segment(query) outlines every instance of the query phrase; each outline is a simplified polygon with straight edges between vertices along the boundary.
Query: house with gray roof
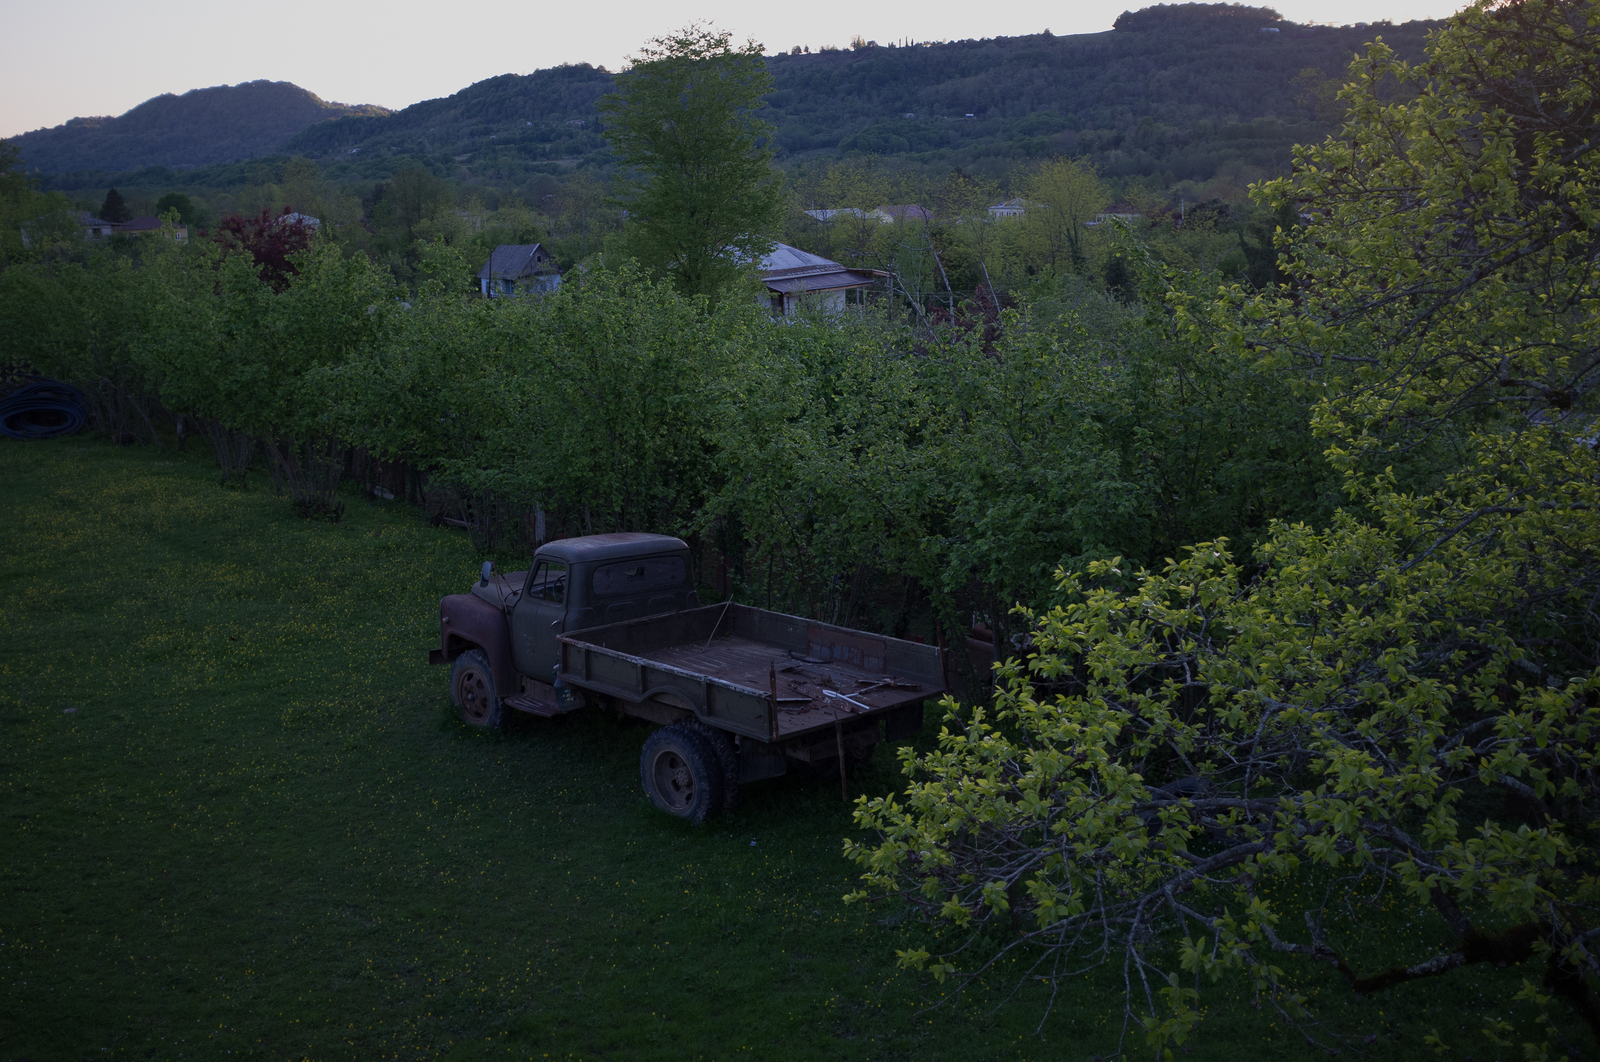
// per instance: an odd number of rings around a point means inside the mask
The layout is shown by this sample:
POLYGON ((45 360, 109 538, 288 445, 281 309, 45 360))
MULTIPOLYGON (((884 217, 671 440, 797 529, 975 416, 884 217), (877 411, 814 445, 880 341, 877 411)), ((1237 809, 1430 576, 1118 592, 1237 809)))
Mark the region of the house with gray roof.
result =
POLYGON ((488 298, 513 297, 525 294, 550 292, 559 288, 561 283, 560 269, 552 255, 539 244, 525 245, 498 245, 478 273, 481 294, 488 298))
POLYGON ((815 305, 827 312, 843 312, 848 291, 869 288, 887 274, 877 270, 848 268, 838 263, 785 244, 777 243, 772 251, 760 260, 758 267, 761 279, 768 291, 771 312, 777 317, 789 316, 802 304, 815 305))

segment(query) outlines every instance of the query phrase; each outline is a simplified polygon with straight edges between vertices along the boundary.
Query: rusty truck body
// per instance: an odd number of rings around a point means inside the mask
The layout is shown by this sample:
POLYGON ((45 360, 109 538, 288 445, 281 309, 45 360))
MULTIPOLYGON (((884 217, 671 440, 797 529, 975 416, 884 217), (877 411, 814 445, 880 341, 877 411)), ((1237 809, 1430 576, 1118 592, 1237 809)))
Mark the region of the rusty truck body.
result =
POLYGON ((451 665, 451 695, 465 724, 498 727, 509 709, 547 718, 589 707, 605 708, 657 724, 640 753, 641 783, 652 801, 663 810, 696 823, 737 802, 745 784, 785 774, 793 763, 838 772, 843 787, 846 766, 864 760, 878 741, 908 738, 921 730, 924 702, 945 692, 943 662, 938 648, 728 602, 702 606, 693 587, 690 549, 681 539, 632 532, 559 540, 540 546, 527 570, 499 574, 488 564, 469 593, 447 596, 440 602, 440 644, 429 661, 451 665))

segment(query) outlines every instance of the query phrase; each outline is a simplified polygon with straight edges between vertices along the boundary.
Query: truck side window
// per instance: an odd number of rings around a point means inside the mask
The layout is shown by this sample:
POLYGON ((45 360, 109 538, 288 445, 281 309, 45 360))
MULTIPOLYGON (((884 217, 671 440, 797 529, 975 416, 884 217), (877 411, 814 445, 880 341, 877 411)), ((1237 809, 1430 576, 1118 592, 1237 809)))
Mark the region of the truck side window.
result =
POLYGON ((531 574, 528 586, 528 596, 558 604, 563 604, 565 599, 567 569, 565 564, 557 562, 539 561, 531 574))
POLYGON ((630 560, 601 566, 594 571, 593 588, 596 595, 605 596, 656 590, 683 585, 686 579, 685 563, 681 557, 668 557, 630 560))

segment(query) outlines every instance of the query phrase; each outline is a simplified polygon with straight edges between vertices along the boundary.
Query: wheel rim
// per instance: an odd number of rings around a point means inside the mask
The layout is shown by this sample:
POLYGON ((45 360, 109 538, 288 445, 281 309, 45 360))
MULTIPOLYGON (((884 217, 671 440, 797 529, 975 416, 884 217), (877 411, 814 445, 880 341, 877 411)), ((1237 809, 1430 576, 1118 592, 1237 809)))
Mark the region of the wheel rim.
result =
POLYGON ((673 812, 681 812, 693 805, 696 789, 694 775, 687 762, 671 749, 660 752, 655 759, 652 772, 656 792, 673 812))
POLYGON ((477 667, 469 666, 462 669, 458 674, 456 690, 456 700, 463 718, 472 723, 483 723, 488 718, 492 696, 488 678, 477 667))

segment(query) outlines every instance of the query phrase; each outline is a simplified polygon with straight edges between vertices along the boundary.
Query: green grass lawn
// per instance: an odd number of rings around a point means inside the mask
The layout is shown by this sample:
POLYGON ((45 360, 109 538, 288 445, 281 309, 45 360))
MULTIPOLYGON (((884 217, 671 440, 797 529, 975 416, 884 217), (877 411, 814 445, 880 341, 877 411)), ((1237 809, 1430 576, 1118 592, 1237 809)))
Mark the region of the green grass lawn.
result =
MULTIPOLYGON (((790 777, 752 786, 740 811, 695 829, 652 810, 636 780, 644 725, 589 711, 555 721, 518 717, 498 735, 462 727, 448 702, 445 669, 427 666, 439 596, 465 588, 479 562, 462 533, 428 528, 411 509, 352 497, 341 524, 300 519, 268 490, 224 491, 207 456, 72 440, 0 444, 0 586, 7 618, 0 679, 0 1060, 257 1057, 279 1059, 1088 1059, 1114 1051, 1121 1010, 1121 969, 1069 986, 1039 1029, 1044 986, 1028 981, 1010 1007, 996 1008, 1021 971, 1007 966, 954 1002, 930 1010, 950 988, 894 969, 894 951, 928 939, 889 910, 840 904, 855 876, 839 850, 852 825, 835 783, 790 777)), ((1494 998, 1532 971, 1481 972, 1442 988, 1415 988, 1372 1002, 1336 1001, 1345 1025, 1376 1037, 1352 1041, 1368 1057, 1422 1057, 1421 1035, 1435 1025, 1464 1043, 1476 1033, 1452 1025, 1463 1001, 1494 998)), ((1195 1059, 1325 1057, 1248 1005, 1236 987, 1200 1031, 1195 1059)), ((855 785, 884 793, 900 779, 883 754, 855 785)), ((1150 1057, 1137 1034, 1127 1048, 1150 1057)))

